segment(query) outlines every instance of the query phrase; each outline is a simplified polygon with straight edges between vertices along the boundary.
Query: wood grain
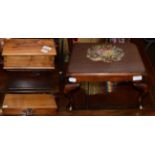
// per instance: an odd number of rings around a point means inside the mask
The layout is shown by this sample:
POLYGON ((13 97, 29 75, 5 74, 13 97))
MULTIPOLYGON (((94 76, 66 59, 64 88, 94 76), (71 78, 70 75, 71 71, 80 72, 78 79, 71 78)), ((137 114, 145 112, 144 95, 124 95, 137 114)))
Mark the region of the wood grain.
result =
POLYGON ((8 39, 10 40, 6 40, 4 45, 2 55, 4 58, 4 69, 55 69, 54 64, 54 59, 56 55, 56 50, 55 46, 54 41, 53 39, 8 39), (42 48, 43 46, 47 46, 51 48, 47 53, 42 52, 42 48))
POLYGON ((55 99, 56 98, 52 95, 46 94, 6 94, 4 98, 4 101, 2 107, 2 111, 3 115, 52 115, 54 114, 55 116, 57 109, 57 105, 55 99))
POLYGON ((44 56, 5 56, 4 59, 4 69, 54 69, 55 67, 54 61, 54 57, 44 56))
POLYGON ((43 94, 6 94, 4 100, 3 104, 3 108, 50 108, 55 109, 57 108, 55 99, 53 95, 43 94))
POLYGON ((54 41, 53 39, 12 39, 5 41, 5 43, 3 49, 2 55, 5 56, 12 56, 16 55, 20 56, 25 55, 23 56, 30 55, 48 55, 55 56, 56 54, 56 50, 55 46, 54 41), (41 50, 44 45, 48 46, 52 48, 52 50, 47 53, 45 53, 41 52, 41 50))

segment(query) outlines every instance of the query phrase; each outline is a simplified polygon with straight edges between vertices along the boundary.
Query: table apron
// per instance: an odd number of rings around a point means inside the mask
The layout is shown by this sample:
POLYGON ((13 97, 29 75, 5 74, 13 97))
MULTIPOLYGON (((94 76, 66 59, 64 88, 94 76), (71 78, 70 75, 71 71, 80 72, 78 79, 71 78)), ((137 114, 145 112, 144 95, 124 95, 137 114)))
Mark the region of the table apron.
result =
POLYGON ((115 82, 130 81, 136 82, 145 81, 145 80, 147 77, 147 76, 140 74, 137 74, 133 75, 116 75, 118 76, 114 75, 107 75, 103 76, 97 75, 99 76, 95 75, 71 75, 67 77, 72 77, 76 79, 76 82, 101 82, 108 81, 115 82), (142 76, 142 80, 140 80, 134 81, 133 78, 134 77, 138 76, 136 77, 141 76, 142 76))

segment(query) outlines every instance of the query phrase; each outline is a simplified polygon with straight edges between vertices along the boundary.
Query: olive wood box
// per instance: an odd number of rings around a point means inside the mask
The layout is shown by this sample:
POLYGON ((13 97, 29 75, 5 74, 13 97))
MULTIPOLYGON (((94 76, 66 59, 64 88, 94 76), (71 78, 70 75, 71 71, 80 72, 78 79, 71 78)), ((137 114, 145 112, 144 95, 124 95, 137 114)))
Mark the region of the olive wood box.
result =
POLYGON ((56 115, 57 111, 57 106, 54 95, 48 94, 5 94, 5 95, 2 107, 2 115, 15 115, 34 116, 32 115, 37 116, 42 115, 40 116, 52 115, 56 115))
POLYGON ((53 39, 7 39, 9 40, 5 40, 4 46, 3 48, 2 55, 4 59, 4 69, 28 69, 53 69, 55 68, 54 61, 56 55, 56 51, 55 44, 53 39))

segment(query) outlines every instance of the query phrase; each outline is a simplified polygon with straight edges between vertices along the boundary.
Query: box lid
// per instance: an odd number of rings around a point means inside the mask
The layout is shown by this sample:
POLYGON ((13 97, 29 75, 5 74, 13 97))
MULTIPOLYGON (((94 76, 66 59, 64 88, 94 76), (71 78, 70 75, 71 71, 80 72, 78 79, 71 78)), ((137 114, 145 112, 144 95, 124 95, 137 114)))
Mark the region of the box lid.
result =
POLYGON ((6 94, 4 98, 4 100, 3 104, 2 109, 23 109, 32 108, 30 109, 39 108, 44 108, 57 109, 56 100, 55 102, 55 97, 53 95, 49 94, 6 94))
POLYGON ((7 39, 9 40, 5 40, 5 41, 2 54, 4 56, 20 56, 33 55, 31 56, 40 55, 47 55, 54 56, 56 55, 56 51, 55 44, 53 39, 7 39))

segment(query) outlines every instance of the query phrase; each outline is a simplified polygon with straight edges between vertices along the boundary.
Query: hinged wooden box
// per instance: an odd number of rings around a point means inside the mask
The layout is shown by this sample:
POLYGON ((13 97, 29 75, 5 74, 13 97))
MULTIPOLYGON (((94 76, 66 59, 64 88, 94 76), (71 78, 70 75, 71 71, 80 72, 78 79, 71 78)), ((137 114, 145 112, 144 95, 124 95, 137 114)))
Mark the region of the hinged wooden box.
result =
POLYGON ((55 44, 53 39, 10 39, 5 41, 2 54, 4 58, 4 69, 53 69, 55 68, 54 61, 56 55, 56 51, 55 44))
POLYGON ((2 114, 5 115, 25 115, 27 116, 36 115, 34 116, 39 115, 56 115, 57 109, 56 101, 54 96, 50 94, 6 94, 4 98, 4 101, 2 107, 2 114))

